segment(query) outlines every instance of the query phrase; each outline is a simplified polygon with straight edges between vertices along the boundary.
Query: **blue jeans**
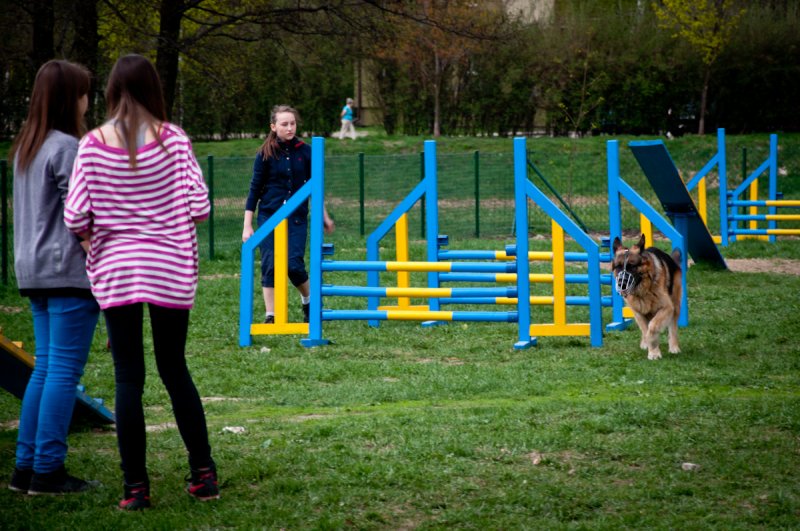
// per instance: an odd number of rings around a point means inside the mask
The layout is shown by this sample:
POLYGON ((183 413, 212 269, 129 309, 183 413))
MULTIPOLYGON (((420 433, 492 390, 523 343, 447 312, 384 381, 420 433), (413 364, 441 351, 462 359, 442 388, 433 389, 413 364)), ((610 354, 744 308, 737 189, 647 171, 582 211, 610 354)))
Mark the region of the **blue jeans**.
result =
POLYGON ((25 392, 22 404, 16 454, 16 467, 20 469, 33 469, 36 474, 52 472, 63 466, 67 451, 66 440, 76 398, 76 387, 83 373, 99 315, 99 307, 94 299, 74 297, 31 297, 35 342, 36 362, 25 392))

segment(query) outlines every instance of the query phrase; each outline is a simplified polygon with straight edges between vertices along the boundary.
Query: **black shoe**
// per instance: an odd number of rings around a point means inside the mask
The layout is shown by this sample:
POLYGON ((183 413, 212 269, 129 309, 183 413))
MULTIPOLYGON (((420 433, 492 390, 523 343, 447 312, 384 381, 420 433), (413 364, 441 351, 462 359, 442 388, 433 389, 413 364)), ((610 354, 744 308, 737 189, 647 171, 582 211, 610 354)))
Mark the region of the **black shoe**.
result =
POLYGON ((29 495, 74 493, 81 492, 88 490, 91 486, 88 482, 72 476, 67 473, 63 466, 53 472, 41 474, 35 473, 33 474, 28 492, 29 495))
POLYGON ((302 305, 303 317, 303 322, 305 323, 309 323, 310 309, 310 303, 307 303, 302 305))
POLYGON ((27 493, 30 487, 31 480, 33 475, 33 469, 19 469, 15 467, 9 485, 9 489, 13 491, 27 493))
POLYGON ((189 481, 186 491, 195 498, 201 501, 207 501, 220 498, 217 473, 214 465, 199 469, 191 469, 190 475, 186 477, 186 481, 189 481))
POLYGON ((149 486, 146 482, 142 482, 131 485, 124 484, 124 494, 123 498, 118 505, 118 509, 122 510, 131 511, 142 510, 151 507, 149 486))
POLYGON ((274 324, 274 317, 273 315, 269 315, 265 317, 264 324, 274 324))

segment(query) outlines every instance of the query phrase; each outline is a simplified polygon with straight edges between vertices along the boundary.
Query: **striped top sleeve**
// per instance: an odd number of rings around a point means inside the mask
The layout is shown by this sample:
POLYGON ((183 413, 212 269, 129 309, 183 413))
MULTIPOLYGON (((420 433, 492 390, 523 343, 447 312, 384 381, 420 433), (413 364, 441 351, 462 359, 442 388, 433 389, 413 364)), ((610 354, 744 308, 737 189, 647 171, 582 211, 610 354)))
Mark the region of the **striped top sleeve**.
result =
POLYGON ((136 169, 130 167, 127 150, 106 146, 90 133, 83 138, 79 146, 65 207, 64 219, 68 228, 76 233, 91 232, 90 249, 87 259, 87 270, 93 293, 102 309, 140 302, 145 302, 172 308, 192 308, 195 296, 198 272, 198 247, 195 223, 208 217, 210 210, 207 187, 187 136, 178 126, 164 123, 159 143, 155 141, 138 148, 136 169))

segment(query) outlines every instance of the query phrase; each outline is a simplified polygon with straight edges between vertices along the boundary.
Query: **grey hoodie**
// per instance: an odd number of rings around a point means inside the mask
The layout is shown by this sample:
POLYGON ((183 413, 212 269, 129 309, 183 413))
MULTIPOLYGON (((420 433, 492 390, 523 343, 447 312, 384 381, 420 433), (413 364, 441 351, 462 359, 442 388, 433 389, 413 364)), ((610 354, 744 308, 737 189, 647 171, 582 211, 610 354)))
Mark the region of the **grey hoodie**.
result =
POLYGON ((90 289, 86 268, 86 255, 74 234, 68 231, 63 220, 64 203, 78 145, 78 139, 53 129, 27 169, 18 172, 15 164, 13 197, 15 270, 19 290, 90 289))

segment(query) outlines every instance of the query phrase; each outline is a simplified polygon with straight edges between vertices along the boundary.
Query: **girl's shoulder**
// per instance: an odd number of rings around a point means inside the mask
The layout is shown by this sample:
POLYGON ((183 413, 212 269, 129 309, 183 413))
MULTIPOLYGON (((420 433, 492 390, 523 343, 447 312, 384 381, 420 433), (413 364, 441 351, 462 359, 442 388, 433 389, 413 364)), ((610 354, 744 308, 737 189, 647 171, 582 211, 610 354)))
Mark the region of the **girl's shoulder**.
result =
POLYGON ((170 122, 165 122, 160 123, 160 127, 162 138, 170 136, 177 136, 182 137, 188 140, 189 138, 188 134, 179 126, 170 122))
POLYGON ((300 152, 305 155, 310 156, 311 152, 311 148, 309 144, 304 142, 305 141, 298 139, 294 139, 293 150, 300 152))
POLYGON ((79 141, 76 137, 53 128, 48 134, 45 140, 44 144, 55 148, 70 149, 76 149, 78 145, 79 141))

